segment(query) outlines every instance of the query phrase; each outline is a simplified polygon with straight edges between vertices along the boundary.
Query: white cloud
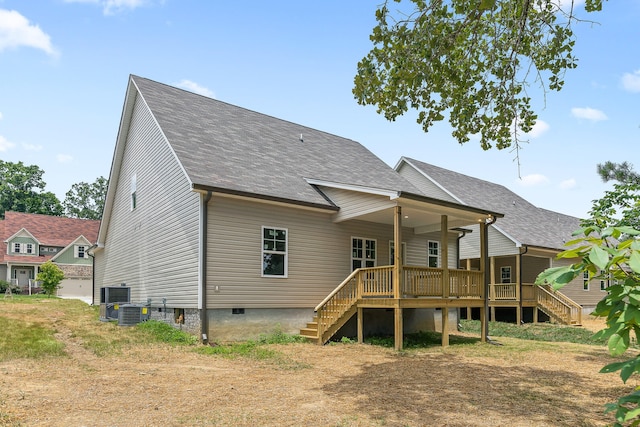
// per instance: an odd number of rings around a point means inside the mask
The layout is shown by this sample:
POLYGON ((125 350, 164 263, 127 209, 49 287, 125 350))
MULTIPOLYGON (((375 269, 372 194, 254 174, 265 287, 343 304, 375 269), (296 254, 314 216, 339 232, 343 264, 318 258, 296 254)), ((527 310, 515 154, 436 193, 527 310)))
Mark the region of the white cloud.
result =
POLYGON ((538 137, 547 131, 550 127, 547 123, 541 120, 537 120, 533 127, 531 131, 526 134, 532 138, 536 138, 538 137))
POLYGON ((185 79, 175 84, 176 86, 189 91, 208 97, 215 98, 215 95, 213 91, 194 82, 186 79, 185 79))
POLYGON ((521 177, 519 184, 526 187, 531 187, 535 186, 544 185, 548 183, 549 179, 545 176, 541 174, 530 174, 525 176, 521 177))
POLYGON ((10 142, 0 135, 0 152, 5 152, 14 147, 16 145, 15 144, 10 142))
POLYGON ((22 15, 18 11, 0 9, 0 52, 7 49, 14 49, 22 46, 26 46, 42 50, 52 56, 57 56, 58 53, 51 43, 50 36, 43 32, 37 25, 33 25, 22 15))
POLYGON ((624 89, 630 92, 640 92, 640 70, 637 70, 632 73, 625 73, 622 78, 622 85, 624 89))
POLYGON ((568 13, 568 12, 572 10, 572 6, 574 13, 583 3, 584 5, 584 0, 558 0, 557 4, 559 8, 568 13))
POLYGON ((594 109, 588 107, 582 108, 577 107, 570 109, 573 116, 580 119, 584 119, 596 122, 598 121, 609 120, 605 113, 600 110, 594 109))
POLYGON ((41 145, 28 144, 24 143, 23 146, 24 149, 28 151, 41 151, 43 148, 43 146, 41 145))
POLYGON ((569 190, 576 187, 577 183, 575 179, 573 178, 571 178, 563 181, 559 184, 559 188, 563 190, 569 190))
POLYGON ((72 161, 73 159, 74 158, 70 155, 62 154, 58 154, 56 157, 59 163, 68 163, 72 161))

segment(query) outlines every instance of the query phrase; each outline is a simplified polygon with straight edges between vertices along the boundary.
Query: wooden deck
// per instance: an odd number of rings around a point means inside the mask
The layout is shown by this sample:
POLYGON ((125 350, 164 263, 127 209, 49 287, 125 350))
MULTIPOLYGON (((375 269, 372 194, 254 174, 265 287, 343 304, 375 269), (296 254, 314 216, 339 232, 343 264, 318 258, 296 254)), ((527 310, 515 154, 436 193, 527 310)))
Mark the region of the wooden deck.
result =
MULTIPOLYGON (((485 306, 484 273, 480 271, 409 266, 402 266, 399 276, 393 266, 356 269, 330 294, 315 308, 316 318, 301 330, 301 334, 321 344, 326 342, 355 314, 366 308, 392 308, 398 311, 405 308, 481 308, 481 317, 487 316, 484 307, 532 307, 543 310, 552 320, 567 324, 581 324, 581 307, 563 295, 548 288, 528 284, 520 286, 514 283, 502 284, 490 284, 488 288, 488 300, 485 306), (393 277, 399 277, 402 284, 401 289, 394 288, 393 277)), ((362 326, 359 319, 359 335, 362 326)), ((443 344, 449 340, 443 338, 443 344)))

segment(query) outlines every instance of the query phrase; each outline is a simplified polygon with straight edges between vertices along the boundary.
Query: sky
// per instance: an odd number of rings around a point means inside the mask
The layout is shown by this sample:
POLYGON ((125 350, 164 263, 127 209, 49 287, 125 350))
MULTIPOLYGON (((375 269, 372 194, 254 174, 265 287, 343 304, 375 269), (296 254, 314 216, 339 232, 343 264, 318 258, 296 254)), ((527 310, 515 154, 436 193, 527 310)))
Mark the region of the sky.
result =
POLYGON ((39 166, 44 172, 45 190, 55 193, 62 202, 74 183, 93 183, 100 175, 108 178, 130 73, 196 92, 228 103, 358 141, 392 167, 404 156, 503 185, 538 207, 585 218, 594 201, 612 186, 601 181, 596 170, 597 163, 629 161, 640 172, 640 0, 607 1, 601 13, 585 14, 577 0, 578 16, 584 20, 574 26, 578 67, 567 72, 563 91, 545 94, 532 90, 539 120, 519 154, 519 162, 511 149, 482 151, 478 139, 458 145, 445 121, 424 133, 411 111, 390 123, 371 106, 359 106, 351 93, 358 63, 372 47, 369 36, 375 24, 375 10, 382 0, 265 1, 165 0, 0 0, 0 160, 39 166))

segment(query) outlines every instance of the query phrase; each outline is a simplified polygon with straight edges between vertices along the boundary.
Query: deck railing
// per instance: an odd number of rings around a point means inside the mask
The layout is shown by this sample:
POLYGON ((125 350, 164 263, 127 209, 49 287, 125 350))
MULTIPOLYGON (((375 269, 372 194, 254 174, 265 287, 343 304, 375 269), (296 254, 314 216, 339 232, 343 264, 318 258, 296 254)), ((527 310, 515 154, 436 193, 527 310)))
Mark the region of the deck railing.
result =
MULTIPOLYGON (((318 327, 318 336, 322 337, 348 312, 352 309, 360 298, 393 298, 394 294, 393 281, 393 266, 381 266, 383 267, 363 268, 355 270, 315 308, 318 327)), ((482 298, 484 294, 483 274, 477 271, 463 270, 449 270, 449 280, 448 295, 444 294, 443 279, 443 269, 411 266, 404 266, 402 279, 404 283, 402 296, 415 297, 448 298, 482 298)))
POLYGON ((519 301, 519 286, 515 283, 491 283, 490 286, 490 292, 489 297, 490 301, 499 301, 497 300, 506 301, 519 301))
POLYGON ((582 310, 581 306, 561 293, 555 291, 548 285, 536 286, 536 291, 537 305, 549 314, 559 318, 555 319, 567 324, 581 324, 582 310))

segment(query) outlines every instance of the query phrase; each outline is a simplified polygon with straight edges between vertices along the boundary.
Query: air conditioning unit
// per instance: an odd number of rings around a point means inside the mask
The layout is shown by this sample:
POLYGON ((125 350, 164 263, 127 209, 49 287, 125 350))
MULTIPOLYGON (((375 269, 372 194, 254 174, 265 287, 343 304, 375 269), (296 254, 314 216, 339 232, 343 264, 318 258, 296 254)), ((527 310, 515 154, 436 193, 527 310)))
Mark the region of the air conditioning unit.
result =
POLYGON ((139 323, 150 319, 150 312, 149 307, 135 304, 123 304, 119 306, 118 315, 118 326, 133 326, 139 323))
POLYGON ((122 304, 126 304, 130 303, 130 287, 120 286, 116 286, 112 287, 100 287, 100 320, 104 321, 115 320, 119 320, 119 308, 122 304))
POLYGON ((102 321, 118 320, 118 315, 120 303, 101 303, 100 306, 99 316, 102 321))

